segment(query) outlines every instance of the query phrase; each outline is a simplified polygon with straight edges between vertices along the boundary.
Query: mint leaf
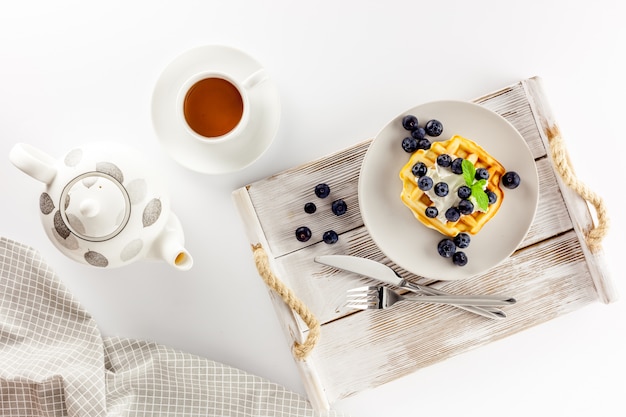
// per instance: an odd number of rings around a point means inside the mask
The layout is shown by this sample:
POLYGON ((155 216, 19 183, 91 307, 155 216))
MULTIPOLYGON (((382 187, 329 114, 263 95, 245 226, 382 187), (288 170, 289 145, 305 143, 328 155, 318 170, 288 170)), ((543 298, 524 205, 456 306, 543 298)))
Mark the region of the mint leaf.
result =
POLYGON ((462 163, 461 165, 464 179, 467 185, 471 187, 474 182, 475 178, 475 174, 476 170, 474 166, 469 160, 463 159, 462 163))
POLYGON ((487 181, 483 179, 476 181, 475 177, 476 169, 472 163, 468 160, 464 159, 461 164, 463 177, 467 185, 471 190, 471 196, 478 208, 483 211, 487 211, 489 203, 488 197, 484 190, 487 184, 487 181))
POLYGON ((482 180, 477 182, 471 186, 472 196, 475 200, 479 208, 484 211, 487 211, 488 207, 489 200, 487 195, 483 189, 483 185, 479 184, 486 181, 482 180))

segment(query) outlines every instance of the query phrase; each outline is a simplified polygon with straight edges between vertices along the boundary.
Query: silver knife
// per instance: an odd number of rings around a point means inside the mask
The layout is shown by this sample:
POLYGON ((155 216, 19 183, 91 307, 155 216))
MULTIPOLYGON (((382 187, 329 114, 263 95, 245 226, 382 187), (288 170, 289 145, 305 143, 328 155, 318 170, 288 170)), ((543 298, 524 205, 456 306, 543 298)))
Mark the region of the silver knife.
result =
MULTIPOLYGON (((367 277, 372 278, 387 284, 406 289, 413 292, 431 295, 450 295, 449 293, 430 287, 412 283, 404 279, 393 269, 379 262, 369 259, 360 257, 345 255, 321 255, 314 258, 315 262, 362 275, 367 277)), ((500 319, 506 318, 506 314, 501 309, 475 306, 467 306, 455 305, 455 307, 489 318, 500 319)), ((510 304, 515 303, 515 299, 510 298, 510 304)))

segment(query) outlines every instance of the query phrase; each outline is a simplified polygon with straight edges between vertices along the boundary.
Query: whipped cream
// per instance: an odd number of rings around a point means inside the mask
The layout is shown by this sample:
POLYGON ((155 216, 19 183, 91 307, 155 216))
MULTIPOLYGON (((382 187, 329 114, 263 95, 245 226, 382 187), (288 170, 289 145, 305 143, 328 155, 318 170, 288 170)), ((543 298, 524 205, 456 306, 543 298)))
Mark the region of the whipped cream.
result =
MULTIPOLYGON (((432 167, 428 168, 426 175, 430 177, 433 181, 433 187, 425 193, 430 199, 438 210, 438 214, 437 219, 444 224, 448 222, 445 216, 445 212, 451 207, 456 207, 462 199, 458 197, 457 191, 460 187, 466 185, 463 175, 455 174, 448 168, 440 167, 436 164, 432 167), (448 195, 441 197, 436 195, 434 189, 434 185, 440 182, 444 182, 448 184, 449 190, 448 195)), ((474 204, 474 211, 484 211, 479 208, 474 196, 470 196, 469 200, 474 204)), ((482 188, 486 189, 486 186, 482 188)))

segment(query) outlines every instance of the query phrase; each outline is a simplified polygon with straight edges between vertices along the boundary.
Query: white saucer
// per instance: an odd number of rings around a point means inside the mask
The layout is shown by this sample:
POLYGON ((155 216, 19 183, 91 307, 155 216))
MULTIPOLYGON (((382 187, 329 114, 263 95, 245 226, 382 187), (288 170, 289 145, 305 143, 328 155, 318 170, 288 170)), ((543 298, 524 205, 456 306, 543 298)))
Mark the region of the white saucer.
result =
POLYGON ((227 73, 239 81, 243 81, 250 75, 262 67, 257 61, 245 53, 235 48, 218 45, 208 45, 192 49, 179 56, 168 65, 156 83, 152 99, 152 118, 154 128, 163 148, 180 164, 192 170, 208 174, 220 174, 240 170, 255 162, 270 146, 278 130, 280 118, 280 101, 277 87, 270 77, 249 92, 250 108, 250 120, 239 139, 222 143, 205 144, 190 134, 178 116, 176 107, 178 91, 189 78, 198 73, 211 70, 227 73))

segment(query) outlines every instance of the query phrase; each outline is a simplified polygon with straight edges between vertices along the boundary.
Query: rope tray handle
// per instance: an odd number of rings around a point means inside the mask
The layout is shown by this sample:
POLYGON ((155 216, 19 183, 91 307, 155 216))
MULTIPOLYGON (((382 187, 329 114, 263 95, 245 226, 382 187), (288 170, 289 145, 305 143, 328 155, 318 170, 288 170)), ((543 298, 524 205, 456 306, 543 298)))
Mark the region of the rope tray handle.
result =
POLYGON ((288 306, 299 315, 308 327, 309 331, 305 340, 303 343, 295 342, 292 349, 294 357, 300 360, 304 360, 308 356, 319 340, 320 334, 320 326, 319 322, 306 305, 296 296, 294 292, 275 276, 270 267, 269 260, 265 251, 260 243, 251 246, 252 247, 255 263, 258 271, 267 286, 277 293, 288 306))
POLYGON ((593 206, 596 212, 597 218, 597 224, 585 231, 587 244, 593 254, 600 250, 602 241, 608 232, 610 222, 606 206, 602 198, 576 177, 572 168, 568 153, 563 139, 558 128, 555 127, 548 132, 551 156, 554 162, 558 172, 566 185, 575 191, 585 200, 593 206))

